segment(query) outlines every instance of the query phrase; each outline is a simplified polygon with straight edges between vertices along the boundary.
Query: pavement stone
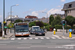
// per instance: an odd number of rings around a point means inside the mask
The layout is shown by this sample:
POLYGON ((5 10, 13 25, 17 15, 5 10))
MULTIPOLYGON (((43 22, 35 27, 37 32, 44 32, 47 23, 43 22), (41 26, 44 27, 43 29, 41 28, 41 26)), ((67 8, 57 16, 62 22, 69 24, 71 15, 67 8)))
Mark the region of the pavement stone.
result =
POLYGON ((1 40, 3 38, 1 37, 0 37, 1 40))
POLYGON ((0 41, 1 40, 3 39, 3 40, 6 39, 7 39, 13 36, 13 33, 8 33, 10 34, 5 35, 5 38, 0 37, 0 41))
POLYGON ((5 35, 6 38, 11 38, 9 37, 13 36, 13 33, 9 33, 11 34, 5 35))

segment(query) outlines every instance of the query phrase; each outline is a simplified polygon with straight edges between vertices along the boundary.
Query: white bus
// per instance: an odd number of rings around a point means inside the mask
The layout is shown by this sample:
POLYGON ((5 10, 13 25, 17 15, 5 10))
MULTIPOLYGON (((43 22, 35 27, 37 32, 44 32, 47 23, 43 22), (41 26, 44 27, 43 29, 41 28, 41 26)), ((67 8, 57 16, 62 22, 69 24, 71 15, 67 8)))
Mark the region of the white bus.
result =
POLYGON ((29 36, 30 32, 29 34, 29 24, 27 23, 22 23, 24 22, 20 23, 16 23, 14 24, 14 28, 15 32, 14 30, 15 34, 15 38, 17 36, 29 36))

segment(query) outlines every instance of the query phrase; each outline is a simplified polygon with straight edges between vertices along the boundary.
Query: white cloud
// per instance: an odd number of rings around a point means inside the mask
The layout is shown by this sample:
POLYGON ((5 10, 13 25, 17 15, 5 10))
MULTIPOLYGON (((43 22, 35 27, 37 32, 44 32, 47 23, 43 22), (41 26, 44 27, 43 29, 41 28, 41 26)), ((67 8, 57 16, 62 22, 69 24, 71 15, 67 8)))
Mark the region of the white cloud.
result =
POLYGON ((31 14, 34 16, 39 16, 39 13, 45 12, 47 9, 43 9, 45 10, 33 11, 31 14))
POLYGON ((57 13, 58 14, 64 14, 63 10, 62 12, 61 9, 53 9, 55 8, 51 9, 47 12, 48 14, 48 15, 57 13))
POLYGON ((61 2, 65 2, 65 0, 61 0, 61 2))
POLYGON ((33 11, 32 14, 34 16, 38 16, 38 13, 35 11, 33 11))

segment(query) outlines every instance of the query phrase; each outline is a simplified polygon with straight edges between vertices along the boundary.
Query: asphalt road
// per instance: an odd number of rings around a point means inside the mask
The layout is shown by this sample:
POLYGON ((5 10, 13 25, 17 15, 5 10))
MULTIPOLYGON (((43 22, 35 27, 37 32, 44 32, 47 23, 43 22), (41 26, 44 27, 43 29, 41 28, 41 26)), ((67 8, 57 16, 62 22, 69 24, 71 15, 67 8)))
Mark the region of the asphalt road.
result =
POLYGON ((72 40, 67 40, 63 39, 61 40, 57 39, 59 40, 55 39, 56 40, 51 39, 47 40, 49 39, 41 39, 43 40, 39 39, 35 40, 36 39, 30 40, 32 39, 27 40, 29 39, 25 40, 0 40, 0 50, 51 50, 49 49, 58 50, 66 50, 66 49, 70 50, 68 49, 73 50, 75 49, 75 40, 71 39, 72 40))
MULTIPOLYGON (((53 37, 53 32, 48 32, 47 31, 46 36, 40 36, 30 35, 30 37, 19 37, 15 38, 13 35, 12 37, 8 39, 0 40, 0 50, 51 50, 49 49, 54 50, 75 50, 75 39, 63 39, 62 37, 54 36, 53 37)), ((60 34, 59 32, 58 35, 64 35, 62 33, 60 34)))

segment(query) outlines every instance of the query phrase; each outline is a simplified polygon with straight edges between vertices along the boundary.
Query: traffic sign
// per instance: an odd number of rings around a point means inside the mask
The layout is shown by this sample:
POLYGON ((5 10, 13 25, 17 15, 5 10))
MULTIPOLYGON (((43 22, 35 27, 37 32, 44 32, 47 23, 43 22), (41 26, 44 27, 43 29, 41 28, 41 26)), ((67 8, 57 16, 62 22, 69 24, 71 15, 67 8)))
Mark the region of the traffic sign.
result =
POLYGON ((67 21, 63 20, 61 21, 62 25, 65 25, 67 23, 65 22, 67 21))
POLYGON ((69 29, 69 32, 72 32, 72 29, 69 29))

